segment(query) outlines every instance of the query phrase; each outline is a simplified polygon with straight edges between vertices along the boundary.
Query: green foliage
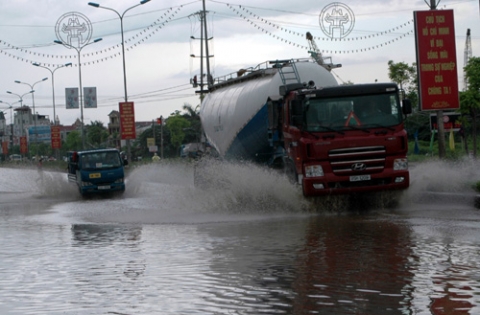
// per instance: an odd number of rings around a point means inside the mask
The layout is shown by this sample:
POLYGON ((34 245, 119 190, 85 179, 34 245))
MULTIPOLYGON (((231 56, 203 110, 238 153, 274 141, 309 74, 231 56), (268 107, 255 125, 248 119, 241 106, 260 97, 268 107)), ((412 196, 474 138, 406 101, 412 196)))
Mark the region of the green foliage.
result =
MULTIPOLYGON (((163 149, 164 157, 169 157, 171 158, 179 156, 179 149, 180 145, 187 143, 200 141, 202 133, 202 129, 198 110, 199 106, 194 108, 188 104, 184 104, 183 108, 184 112, 177 110, 164 120, 163 133, 163 149)), ((134 155, 149 158, 152 156, 147 146, 147 138, 155 138, 155 142, 160 152, 161 144, 161 126, 152 123, 152 127, 145 130, 138 138, 134 145, 134 155)))
POLYGON ((91 124, 86 126, 87 139, 89 147, 93 148, 106 147, 108 146, 106 142, 107 142, 108 138, 109 135, 107 129, 102 125, 104 124, 100 121, 93 121, 95 122, 91 122, 91 124))
POLYGON ((416 64, 408 65, 407 63, 401 62, 396 63, 391 60, 388 63, 388 74, 389 78, 399 86, 399 88, 405 92, 405 97, 410 100, 414 109, 418 107, 418 90, 417 71, 416 64))
POLYGON ((405 121, 405 129, 407 130, 409 139, 413 141, 415 132, 418 132, 418 139, 421 140, 429 141, 431 137, 430 122, 430 114, 425 112, 418 111, 418 112, 412 114, 408 116, 405 121))
MULTIPOLYGON (((467 90, 460 93, 460 112, 464 115, 462 122, 466 128, 471 126, 471 131, 473 139, 473 143, 476 144, 477 124, 477 114, 480 108, 480 57, 471 57, 464 68, 466 81, 467 81, 467 90)), ((475 144, 473 153, 476 158, 477 149, 475 144)))
POLYGON ((66 151, 75 150, 81 150, 82 146, 81 132, 74 130, 76 131, 71 131, 67 136, 65 143, 64 142, 64 147, 66 151))
POLYGON ((170 141, 172 145, 176 148, 179 148, 181 144, 182 144, 185 137, 185 130, 183 129, 190 127, 190 122, 185 118, 181 116, 175 115, 177 116, 172 116, 168 118, 167 123, 167 127, 170 131, 171 132, 170 141))
POLYGON ((468 83, 467 84, 467 89, 473 91, 479 91, 480 87, 480 57, 471 57, 468 61, 467 65, 464 68, 466 78, 468 83))

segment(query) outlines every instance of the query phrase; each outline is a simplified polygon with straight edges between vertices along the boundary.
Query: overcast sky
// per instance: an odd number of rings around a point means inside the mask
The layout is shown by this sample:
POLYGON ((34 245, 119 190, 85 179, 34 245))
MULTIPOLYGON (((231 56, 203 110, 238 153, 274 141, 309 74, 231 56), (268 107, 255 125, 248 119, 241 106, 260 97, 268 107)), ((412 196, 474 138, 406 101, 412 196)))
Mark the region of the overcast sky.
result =
MULTIPOLYGON (((220 76, 270 60, 309 57, 305 32, 310 32, 324 56, 331 56, 333 62, 343 66, 333 72, 339 83, 350 81, 355 83, 388 82, 388 61, 415 63, 413 11, 429 9, 430 0, 356 0, 334 1, 312 0, 294 1, 272 0, 265 1, 249 0, 217 1, 205 0, 210 41, 210 66, 214 76, 220 76), (341 40, 331 40, 322 30, 318 19, 323 9, 336 1, 348 6, 356 17, 350 34, 341 40)), ((123 65, 122 67, 120 20, 114 12, 87 5, 88 1, 16 0, 0 2, 0 100, 19 106, 18 97, 5 92, 9 91, 21 95, 30 91, 28 84, 16 84, 15 79, 32 85, 46 77, 47 81, 35 84, 35 112, 53 117, 52 80, 50 71, 31 65, 36 62, 51 69, 71 61, 74 66, 55 70, 55 111, 62 124, 71 125, 80 115, 80 109, 65 109, 65 88, 79 87, 78 55, 76 50, 54 43, 57 38, 56 26, 62 17, 74 12, 81 13, 92 22, 92 39, 103 38, 99 42, 83 47, 81 51, 81 74, 83 87, 97 87, 98 109, 84 109, 85 124, 98 120, 107 125, 108 115, 124 98, 123 65)), ((160 116, 167 117, 186 103, 196 107, 200 100, 189 83, 194 75, 199 73, 200 59, 190 57, 200 55, 200 27, 198 14, 202 9, 202 0, 152 0, 127 12, 124 18, 127 81, 129 101, 135 102, 135 116, 137 121, 150 121, 160 116)), ((480 23, 479 0, 437 0, 438 9, 454 9, 459 85, 462 90, 466 31, 470 27, 473 56, 479 55, 480 23)), ((140 2, 131 0, 101 0, 98 4, 122 12, 140 2)), ((27 95, 23 97, 23 104, 32 106, 32 97, 27 95)), ((0 103, 0 110, 7 109, 8 105, 0 103)), ((6 111, 7 120, 10 124, 10 111, 6 111)))

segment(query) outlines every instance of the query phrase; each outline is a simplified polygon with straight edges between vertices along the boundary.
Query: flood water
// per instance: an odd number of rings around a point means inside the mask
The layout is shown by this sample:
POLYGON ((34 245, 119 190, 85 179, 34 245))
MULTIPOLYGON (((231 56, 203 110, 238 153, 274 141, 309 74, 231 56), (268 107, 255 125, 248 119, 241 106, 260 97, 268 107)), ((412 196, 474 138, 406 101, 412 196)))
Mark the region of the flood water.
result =
POLYGON ((380 202, 358 212, 357 205, 342 201, 326 203, 314 212, 309 202, 279 174, 251 165, 219 165, 215 169, 221 185, 205 190, 194 187, 192 165, 172 162, 143 166, 132 170, 128 178, 126 193, 120 197, 82 199, 63 173, 43 172, 42 177, 36 170, 0 167, 0 314, 366 314, 480 314, 480 212, 474 206, 469 182, 480 178, 478 165, 469 161, 452 165, 435 162, 415 166, 411 171, 411 188, 403 194, 397 207, 385 209, 380 202))

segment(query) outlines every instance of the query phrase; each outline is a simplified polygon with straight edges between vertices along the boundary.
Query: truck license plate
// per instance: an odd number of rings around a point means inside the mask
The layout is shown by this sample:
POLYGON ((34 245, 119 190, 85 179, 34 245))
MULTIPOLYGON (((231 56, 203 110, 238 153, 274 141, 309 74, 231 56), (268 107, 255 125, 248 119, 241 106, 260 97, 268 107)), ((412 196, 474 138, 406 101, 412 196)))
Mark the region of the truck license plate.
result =
POLYGON ((103 186, 98 186, 98 189, 101 190, 106 190, 110 189, 110 185, 101 185, 103 186))
POLYGON ((91 173, 90 175, 89 173, 89 178, 101 178, 101 173, 91 173))
POLYGON ((362 181, 366 181, 371 179, 371 176, 369 175, 357 175, 355 176, 350 176, 350 180, 351 182, 362 181))

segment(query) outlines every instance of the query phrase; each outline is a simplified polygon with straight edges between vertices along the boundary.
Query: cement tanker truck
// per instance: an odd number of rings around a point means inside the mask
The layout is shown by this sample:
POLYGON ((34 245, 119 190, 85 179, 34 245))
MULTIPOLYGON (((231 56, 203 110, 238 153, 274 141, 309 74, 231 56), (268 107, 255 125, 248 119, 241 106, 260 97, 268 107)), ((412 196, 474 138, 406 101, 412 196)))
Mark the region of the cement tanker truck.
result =
POLYGON ((283 169, 292 181, 301 185, 305 196, 316 196, 400 189, 405 189, 410 185, 407 156, 407 134, 404 128, 404 116, 412 111, 409 100, 401 100, 399 88, 393 83, 384 83, 349 85, 338 85, 329 68, 309 59, 271 61, 215 79, 210 83, 209 92, 201 104, 200 116, 205 135, 209 143, 222 158, 248 160, 283 169))

